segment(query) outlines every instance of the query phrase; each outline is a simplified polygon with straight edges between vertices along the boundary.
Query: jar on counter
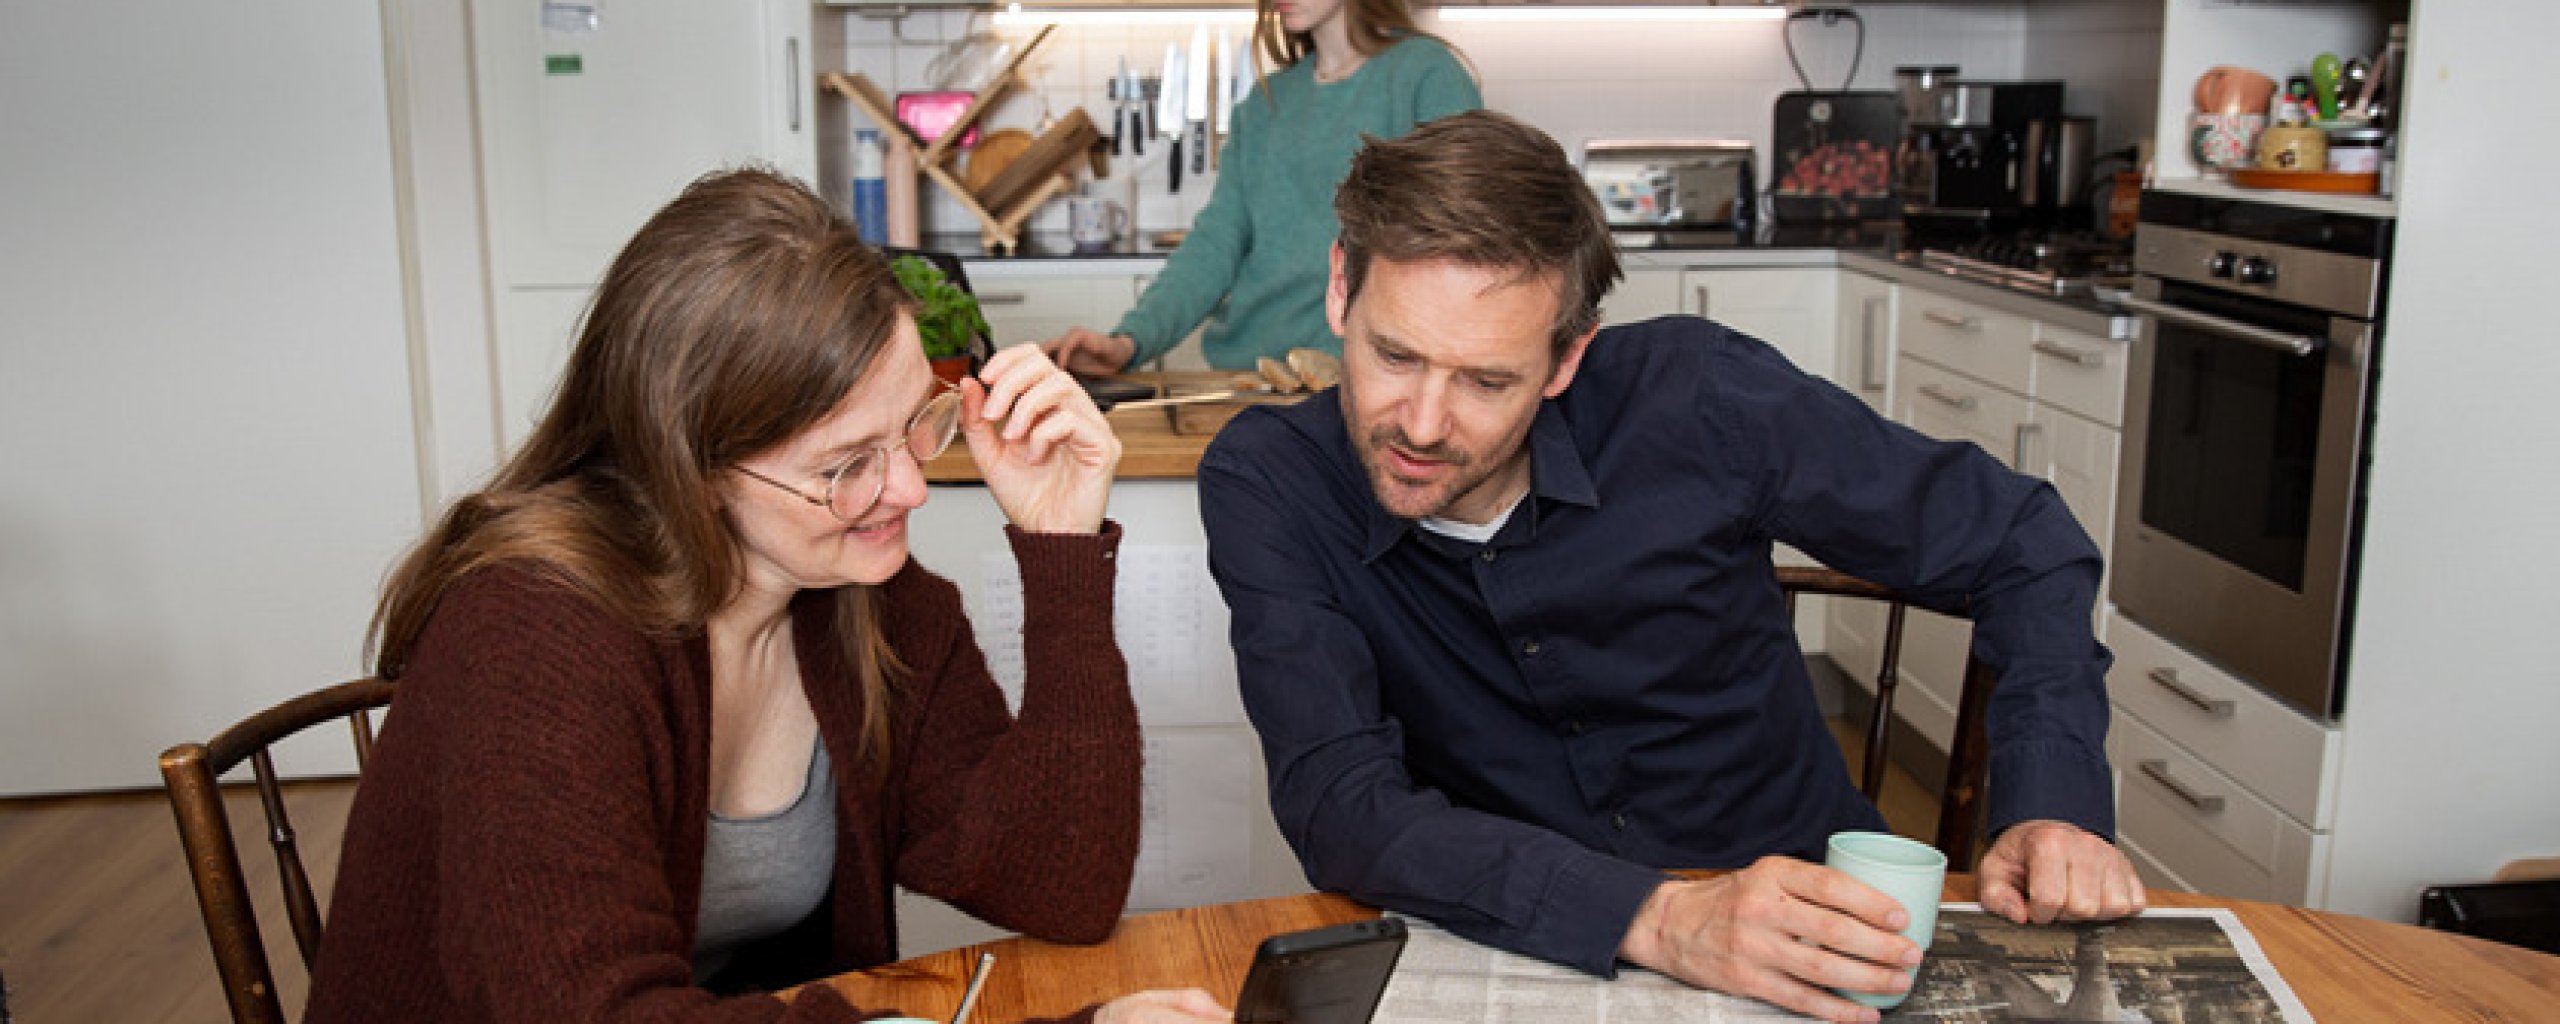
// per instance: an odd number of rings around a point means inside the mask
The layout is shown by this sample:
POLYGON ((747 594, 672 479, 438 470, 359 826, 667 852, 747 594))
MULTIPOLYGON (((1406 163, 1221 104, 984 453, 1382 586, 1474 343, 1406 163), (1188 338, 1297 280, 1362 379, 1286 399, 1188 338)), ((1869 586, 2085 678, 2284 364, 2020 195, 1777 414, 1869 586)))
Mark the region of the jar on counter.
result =
POLYGON ((2335 128, 2328 133, 2326 160, 2326 169, 2332 172, 2355 173, 2375 173, 2379 171, 2388 134, 2384 129, 2367 126, 2335 128))

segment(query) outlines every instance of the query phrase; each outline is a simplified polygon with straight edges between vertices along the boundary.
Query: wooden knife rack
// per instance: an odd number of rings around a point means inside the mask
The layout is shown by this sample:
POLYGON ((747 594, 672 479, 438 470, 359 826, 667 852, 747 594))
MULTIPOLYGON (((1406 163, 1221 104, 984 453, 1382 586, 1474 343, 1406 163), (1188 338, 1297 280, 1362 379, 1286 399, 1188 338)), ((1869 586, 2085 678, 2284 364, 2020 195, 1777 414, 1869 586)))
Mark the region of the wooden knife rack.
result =
POLYGON ((853 103, 884 131, 899 132, 918 152, 917 166, 980 222, 982 243, 991 255, 1011 255, 1018 251, 1021 224, 1030 214, 1068 184, 1062 173, 1071 161, 1084 157, 1099 137, 1096 127, 1080 108, 1059 119, 1013 162, 975 193, 952 165, 960 142, 982 115, 1017 84, 1020 66, 1055 30, 1054 24, 1041 27, 974 95, 971 102, 942 134, 927 145, 896 116, 894 102, 861 72, 829 72, 821 76, 822 85, 853 103))

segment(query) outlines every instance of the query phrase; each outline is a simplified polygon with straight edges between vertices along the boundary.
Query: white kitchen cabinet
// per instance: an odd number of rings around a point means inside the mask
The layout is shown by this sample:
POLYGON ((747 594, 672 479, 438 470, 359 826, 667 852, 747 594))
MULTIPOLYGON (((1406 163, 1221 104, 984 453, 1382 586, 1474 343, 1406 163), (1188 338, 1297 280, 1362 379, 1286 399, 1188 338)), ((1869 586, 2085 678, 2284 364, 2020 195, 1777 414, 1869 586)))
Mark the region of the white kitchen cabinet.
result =
MULTIPOLYGON (((1894 358, 1890 408, 1897 420, 1931 437, 1972 442, 2014 470, 2049 481, 2102 551, 2111 543, 2124 382, 2125 345, 1917 284, 1902 283, 1877 304, 1874 285, 1857 285, 1851 272, 1840 299, 1843 374, 1863 368, 1848 350, 1854 340, 1870 348, 1849 318, 1871 319, 1879 307, 1889 310, 1894 358)), ((1972 630, 1965 621, 1915 609, 1906 626, 1900 677, 1919 698, 1898 703, 1897 711, 1921 734, 1942 747, 1949 741, 1972 630)), ((1831 632, 1834 657, 1854 674, 1873 675, 1877 658, 1870 650, 1882 625, 1855 622, 1856 609, 1835 609, 1831 632)), ((2109 626, 2104 603, 2093 609, 2092 630, 2103 638, 2109 626)))
MULTIPOLYGON (((1894 306, 1898 289, 1891 281, 1843 269, 1837 276, 1834 381, 1880 414, 1888 414, 1892 404, 1894 306)), ((1823 651, 1872 696, 1881 669, 1888 611, 1882 602, 1858 600, 1824 601, 1823 651)))
POLYGON ((1040 342, 1059 336, 1075 326, 1106 332, 1130 306, 1134 296, 1132 276, 1127 272, 1028 276, 1010 274, 989 262, 973 262, 967 266, 971 284, 998 347, 1040 342))
POLYGON ((1624 278, 1613 288, 1600 305, 1602 325, 1614 325, 1641 322, 1655 317, 1688 311, 1683 304, 1681 285, 1682 269, 1673 267, 1624 266, 1624 278))
POLYGON ((1838 276, 1834 381, 1881 414, 1891 415, 1892 377, 1896 359, 1895 322, 1899 289, 1892 281, 1844 269, 1838 276))
POLYGON ((1839 272, 1833 267, 1687 267, 1627 266, 1624 279, 1601 304, 1603 325, 1631 323, 1675 313, 1702 316, 1772 345, 1804 371, 1830 380, 1835 373, 1833 328, 1837 318, 1834 307, 1839 272))
POLYGON ((722 168, 761 163, 814 184, 816 176, 815 70, 811 63, 812 7, 803 0, 755 0, 747 3, 595 5, 593 26, 545 26, 543 5, 512 0, 473 0, 471 16, 481 171, 487 186, 485 224, 497 343, 498 400, 504 444, 512 448, 548 399, 570 346, 567 334, 610 261, 636 230, 690 181, 722 168))

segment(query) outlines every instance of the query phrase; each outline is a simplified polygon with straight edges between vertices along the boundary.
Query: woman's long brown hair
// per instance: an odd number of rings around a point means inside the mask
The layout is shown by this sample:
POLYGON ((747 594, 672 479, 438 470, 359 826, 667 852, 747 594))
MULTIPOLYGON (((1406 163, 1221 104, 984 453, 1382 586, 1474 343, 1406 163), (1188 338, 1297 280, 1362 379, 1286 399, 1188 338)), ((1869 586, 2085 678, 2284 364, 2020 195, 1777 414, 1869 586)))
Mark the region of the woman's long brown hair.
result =
MULTIPOLYGON (((495 564, 524 568, 567 588, 654 636, 690 636, 742 586, 742 555, 720 507, 713 477, 738 461, 780 445, 833 410, 861 379, 911 303, 879 254, 807 187, 767 170, 722 172, 697 180, 651 218, 616 256, 592 302, 558 390, 536 429, 484 489, 457 500, 388 577, 368 640, 377 674, 398 678, 441 598, 467 575, 495 564)), ((875 771, 888 765, 886 700, 898 666, 881 632, 872 587, 847 585, 835 591, 835 617, 844 663, 862 689, 868 760, 875 771)))

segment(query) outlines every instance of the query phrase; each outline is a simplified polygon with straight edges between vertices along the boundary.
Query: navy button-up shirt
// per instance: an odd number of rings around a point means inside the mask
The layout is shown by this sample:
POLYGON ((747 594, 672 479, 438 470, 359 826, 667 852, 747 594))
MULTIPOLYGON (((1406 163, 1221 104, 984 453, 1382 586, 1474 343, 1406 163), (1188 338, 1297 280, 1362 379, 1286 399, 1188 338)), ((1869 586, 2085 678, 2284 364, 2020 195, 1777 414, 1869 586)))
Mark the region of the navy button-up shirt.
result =
POLYGON ((1606 975, 1638 907, 1671 867, 1735 867, 1772 852, 1817 859, 1830 832, 1883 825, 1852 784, 1815 705, 1771 562, 1775 540, 1941 608, 1972 608, 1976 651, 2003 674, 1990 709, 1990 826, 2054 817, 2111 837, 2113 796, 2103 754, 2106 655, 2089 626, 2101 560, 2051 486, 2011 472, 1971 444, 1937 442, 1888 421, 1757 341, 1696 318, 1675 317, 1601 331, 1568 391, 1542 404, 1529 434, 1531 492, 1492 540, 1480 546, 1417 529, 1376 504, 1331 392, 1286 409, 1252 409, 1229 424, 1205 454, 1197 476, 1213 571, 1230 606, 1244 703, 1265 747, 1274 815, 1315 885, 1430 919, 1478 940, 1606 975))

